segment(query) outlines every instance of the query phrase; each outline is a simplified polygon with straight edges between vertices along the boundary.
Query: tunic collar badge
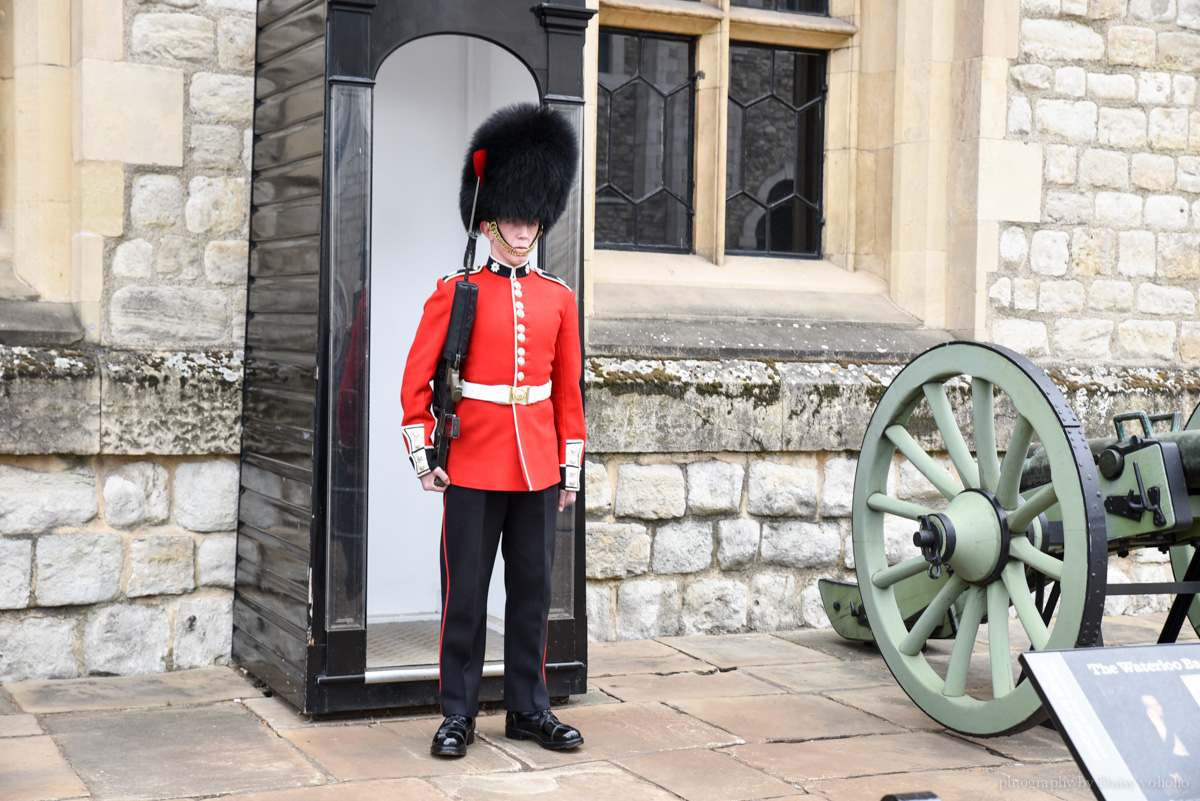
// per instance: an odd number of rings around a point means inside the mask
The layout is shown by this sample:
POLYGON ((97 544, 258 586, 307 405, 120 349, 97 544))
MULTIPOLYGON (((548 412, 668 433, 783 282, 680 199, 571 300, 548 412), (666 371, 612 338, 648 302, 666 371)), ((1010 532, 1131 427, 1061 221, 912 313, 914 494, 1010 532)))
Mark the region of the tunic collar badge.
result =
POLYGON ((486 265, 488 270, 502 277, 507 278, 512 277, 514 273, 517 278, 523 278, 529 275, 530 269, 528 262, 518 267, 514 268, 500 263, 489 257, 486 265))

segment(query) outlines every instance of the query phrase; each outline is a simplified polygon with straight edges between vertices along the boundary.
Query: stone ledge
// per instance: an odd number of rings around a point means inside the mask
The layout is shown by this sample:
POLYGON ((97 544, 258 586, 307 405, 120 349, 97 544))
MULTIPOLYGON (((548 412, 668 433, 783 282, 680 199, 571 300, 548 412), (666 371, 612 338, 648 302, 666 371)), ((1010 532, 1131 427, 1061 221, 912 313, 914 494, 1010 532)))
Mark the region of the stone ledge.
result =
POLYGON ((73 307, 67 303, 57 303, 34 300, 0 300, 0 344, 22 346, 41 346, 68 345, 82 339, 83 333, 73 307))

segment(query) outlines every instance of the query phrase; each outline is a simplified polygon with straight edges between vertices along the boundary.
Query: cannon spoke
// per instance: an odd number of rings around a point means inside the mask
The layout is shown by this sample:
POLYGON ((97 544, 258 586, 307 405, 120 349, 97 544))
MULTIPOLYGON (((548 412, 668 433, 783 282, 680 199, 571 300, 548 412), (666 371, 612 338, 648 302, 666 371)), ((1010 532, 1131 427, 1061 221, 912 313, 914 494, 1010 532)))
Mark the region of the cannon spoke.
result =
POLYGON ((985 589, 980 586, 970 586, 966 592, 966 599, 948 666, 943 694, 947 696, 962 696, 965 692, 966 683, 973 650, 985 609, 985 589))
POLYGON ((880 589, 885 589, 902 580, 908 578, 928 569, 928 563, 923 556, 917 556, 888 567, 879 570, 872 575, 871 581, 874 586, 880 589))
POLYGON ((967 487, 980 487, 979 470, 972 456, 956 420, 943 384, 936 382, 924 383, 922 388, 925 396, 952 461, 961 479, 967 487))
POLYGON ((909 460, 923 476, 949 500, 955 497, 964 489, 954 477, 930 457, 902 425, 894 424, 885 430, 885 435, 909 460))
POLYGON ((1011 598, 1018 617, 1026 632, 1034 649, 1043 651, 1049 639, 1049 631, 1028 590, 1024 570, 1018 562, 1009 562, 1002 571, 1002 580, 1011 598))
POLYGON ((917 504, 897 499, 880 492, 874 492, 867 500, 868 508, 878 512, 889 514, 915 521, 918 517, 933 514, 933 510, 917 504))
POLYGON ((958 597, 967 588, 968 583, 957 575, 952 575, 918 618, 905 638, 899 645, 899 652, 912 657, 919 652, 935 629, 941 623, 950 607, 958 597))
POLYGON ((1018 414, 1008 448, 1000 465, 1000 474, 996 492, 998 499, 1003 509, 1011 511, 1018 506, 1020 481, 1029 446, 1032 441, 1034 431, 1028 419, 1018 414))
POLYGON ((989 650, 994 698, 999 698, 1013 691, 1015 686, 1013 677, 1011 657, 1009 650, 1008 607, 1009 595, 1003 583, 997 581, 987 585, 987 600, 989 643, 989 650))
POLYGON ((1009 546, 1011 555, 1033 569, 1053 580, 1060 581, 1062 576, 1063 566, 1062 561, 1039 550, 1025 536, 1015 536, 1011 538, 1009 546))
POLYGON ((1057 494, 1053 484, 1047 484, 1036 490, 1020 507, 1008 514, 1008 524, 1010 532, 1019 533, 1026 532, 1030 524, 1036 517, 1049 509, 1057 503, 1057 494))
POLYGON ((984 379, 972 378, 972 405, 975 443, 980 482, 980 486, 987 491, 995 492, 999 483, 1000 467, 995 435, 993 385, 984 379))

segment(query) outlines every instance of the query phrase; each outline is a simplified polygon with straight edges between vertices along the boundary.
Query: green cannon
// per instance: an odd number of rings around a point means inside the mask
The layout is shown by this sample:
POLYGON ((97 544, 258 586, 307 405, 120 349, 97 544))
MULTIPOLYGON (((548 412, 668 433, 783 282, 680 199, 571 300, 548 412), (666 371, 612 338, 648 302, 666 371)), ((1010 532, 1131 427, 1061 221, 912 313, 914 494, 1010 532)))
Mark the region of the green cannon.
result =
POLYGON ((1107 595, 1164 593, 1176 596, 1159 641, 1174 642, 1186 617, 1200 632, 1200 563, 1194 545, 1200 538, 1200 407, 1180 430, 1181 414, 1151 417, 1140 413, 1116 416, 1114 437, 1088 440, 1065 398, 1044 373, 1024 357, 995 345, 957 341, 932 348, 911 361, 887 387, 866 430, 855 478, 852 518, 856 584, 823 579, 819 587, 834 630, 851 639, 874 641, 900 686, 924 712, 950 729, 977 737, 1015 733, 1044 721, 1046 713, 1015 659, 1022 648, 1065 649, 1100 645, 1103 607, 1107 595), (1125 555, 1142 547, 1168 551, 1175 581, 1152 584, 1107 584, 1109 554, 1125 555), (900 491, 902 475, 916 472, 937 490, 916 498, 900 491), (1154 424, 1170 423, 1171 432, 1155 433, 1154 424), (949 467, 929 454, 947 452, 949 467))

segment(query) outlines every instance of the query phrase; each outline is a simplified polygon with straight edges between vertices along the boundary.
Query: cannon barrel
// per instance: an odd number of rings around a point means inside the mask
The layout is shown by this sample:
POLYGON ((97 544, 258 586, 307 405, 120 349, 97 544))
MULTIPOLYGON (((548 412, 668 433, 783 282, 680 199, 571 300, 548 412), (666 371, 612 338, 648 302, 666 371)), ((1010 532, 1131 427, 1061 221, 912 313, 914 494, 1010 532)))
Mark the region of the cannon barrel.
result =
MULTIPOLYGON (((1173 442, 1178 446, 1186 479, 1187 487, 1190 493, 1200 493, 1200 430, 1185 430, 1167 433, 1155 433, 1154 439, 1165 442, 1173 442)), ((1044 449, 1039 447, 1027 460, 1023 470, 1021 485, 1021 491, 1051 483, 1050 467, 1044 449)), ((1114 436, 1087 440, 1094 460, 1098 460, 1101 453, 1107 448, 1119 442, 1114 436)))

